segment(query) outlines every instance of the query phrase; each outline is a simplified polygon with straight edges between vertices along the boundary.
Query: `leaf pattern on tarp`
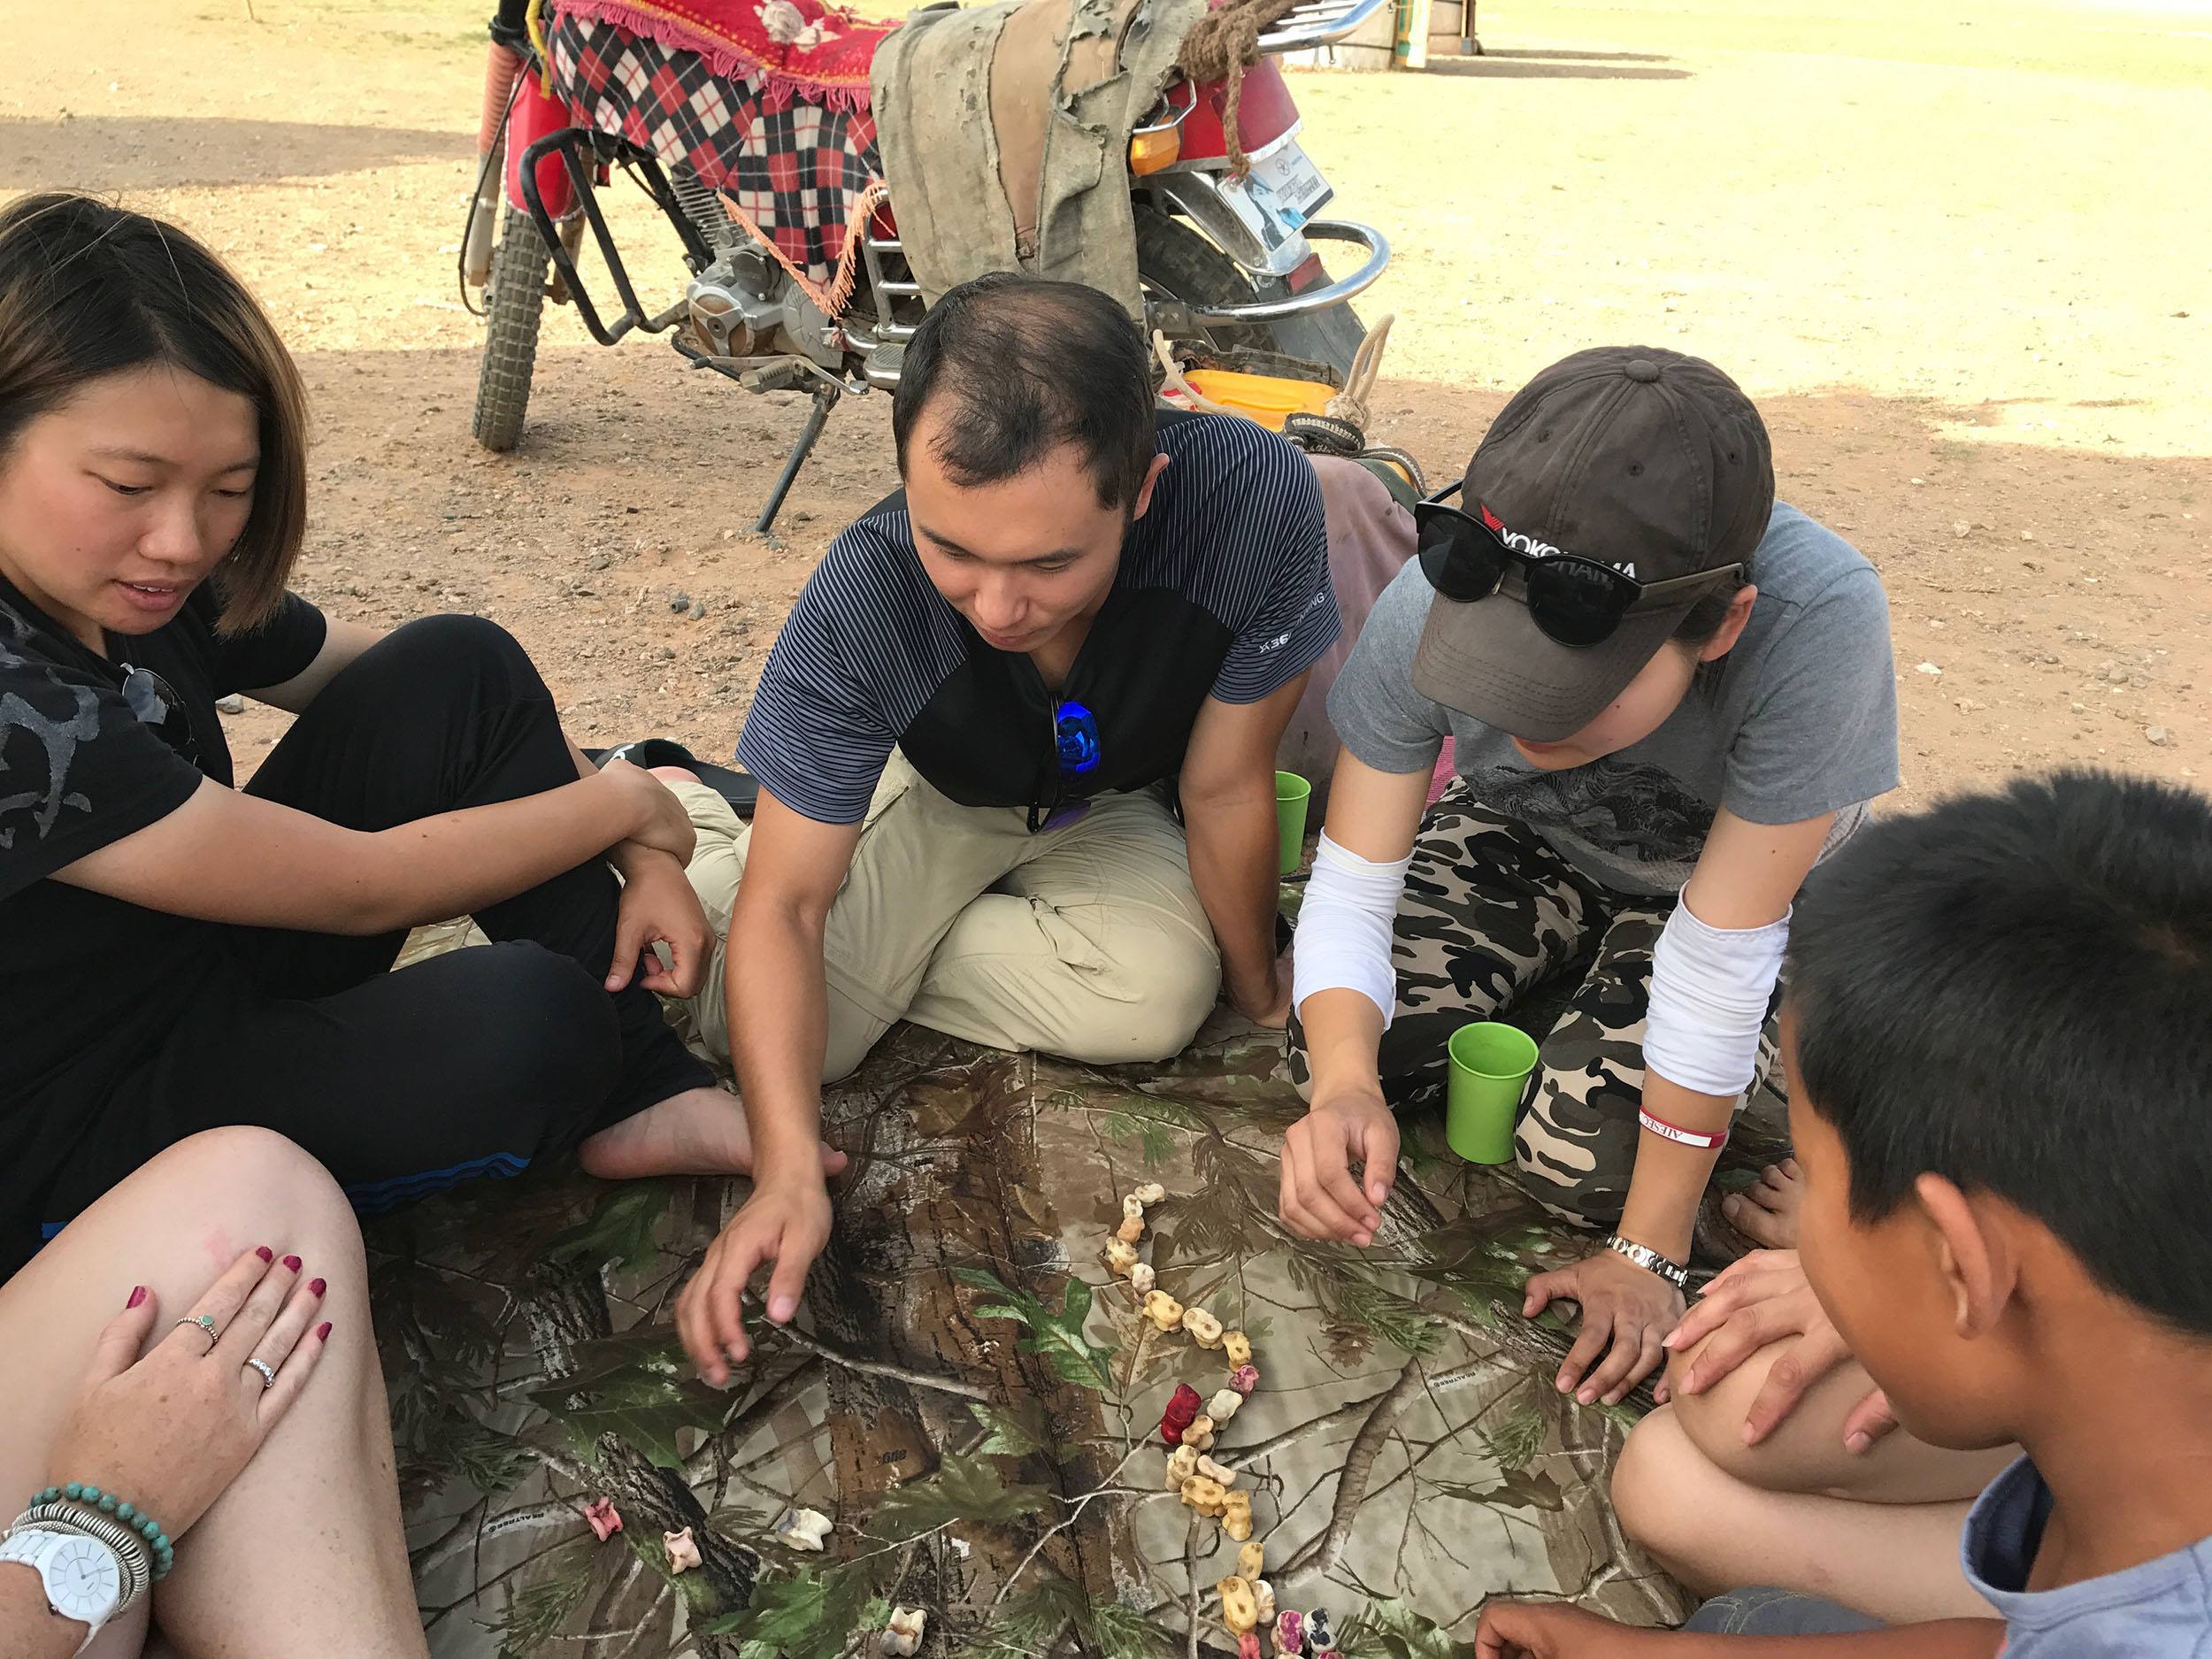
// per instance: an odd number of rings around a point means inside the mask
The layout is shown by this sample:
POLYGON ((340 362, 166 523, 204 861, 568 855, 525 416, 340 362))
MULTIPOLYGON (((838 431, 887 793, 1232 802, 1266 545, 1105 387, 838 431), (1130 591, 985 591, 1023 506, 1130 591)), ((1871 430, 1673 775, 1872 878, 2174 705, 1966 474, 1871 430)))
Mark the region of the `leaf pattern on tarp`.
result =
POLYGON ((872 1535, 900 1542, 958 1522, 1003 1525, 1037 1512, 1047 1494, 1042 1486, 1006 1483, 994 1465, 980 1457, 949 1456, 935 1472, 891 1489, 878 1504, 869 1527, 872 1535))
POLYGON ((1026 1292, 1009 1289, 987 1270, 963 1267, 953 1271, 956 1282, 990 1293, 991 1299, 978 1303, 973 1311, 979 1318, 1010 1319, 1027 1327, 1029 1333, 1019 1340, 1022 1351, 1045 1356, 1065 1382, 1103 1390, 1113 1386, 1109 1363, 1115 1350, 1091 1343, 1084 1333, 1094 1305, 1092 1287, 1079 1279, 1070 1278, 1064 1292, 1064 1306, 1056 1311, 1026 1292))
POLYGON ((726 1399, 695 1377, 671 1328, 653 1328, 580 1344, 575 1348, 575 1370, 557 1386, 536 1391, 529 1397, 581 1442, 585 1456, 599 1435, 611 1435, 644 1453, 656 1467, 674 1470, 684 1466, 687 1432, 703 1434, 718 1428, 726 1409, 726 1399))
POLYGON ((1227 1659, 1213 1590, 1237 1551, 1164 1487, 1157 1421, 1176 1385, 1217 1390, 1223 1356, 1155 1331, 1101 1258, 1126 1191, 1148 1179, 1166 1187, 1142 1246, 1168 1292, 1251 1336, 1263 1380, 1215 1448, 1241 1471, 1280 1606, 1328 1609, 1350 1659, 1460 1659, 1485 1596, 1509 1591, 1563 1598, 1647 1625, 1681 1616, 1683 1594, 1625 1541, 1607 1502, 1607 1476, 1634 1412, 1579 1406, 1548 1386, 1569 1338, 1564 1320, 1518 1317, 1520 1282, 1590 1248, 1500 1177, 1452 1157, 1433 1115, 1405 1118, 1403 1171, 1368 1250, 1292 1238, 1275 1217, 1279 1136, 1302 1109, 1280 1073, 1280 1040, 1224 1018, 1169 1065, 1102 1069, 985 1050, 897 1026, 856 1077, 825 1092, 824 1132, 854 1158, 836 1189, 836 1225, 793 1328, 756 1326, 755 1355, 726 1392, 693 1379, 672 1337, 673 1300, 747 1189, 742 1180, 677 1179, 609 1186, 558 1167, 448 1194, 370 1226, 374 1312, 389 1386, 415 1576, 435 1659, 836 1658, 866 1652, 892 1605, 927 1609, 926 1655, 1011 1659, 1227 1659), (816 1509, 835 1524, 821 1554, 795 1550, 775 1529, 791 1507, 816 1509), (660 1534, 691 1525, 703 1566, 672 1578, 660 1534), (625 1529, 601 1544, 581 1517, 595 1496, 615 1502, 625 1529))

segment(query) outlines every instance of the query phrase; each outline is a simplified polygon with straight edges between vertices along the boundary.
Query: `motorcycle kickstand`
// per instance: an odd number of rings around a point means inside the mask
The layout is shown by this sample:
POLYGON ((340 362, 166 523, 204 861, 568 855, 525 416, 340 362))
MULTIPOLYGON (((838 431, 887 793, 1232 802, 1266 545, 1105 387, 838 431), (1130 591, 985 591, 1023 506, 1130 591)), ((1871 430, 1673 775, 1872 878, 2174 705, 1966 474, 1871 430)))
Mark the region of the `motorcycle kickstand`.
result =
POLYGON ((813 393, 811 411, 754 526, 755 534, 768 534, 801 469, 822 434, 831 413, 842 394, 837 388, 818 385, 813 393))

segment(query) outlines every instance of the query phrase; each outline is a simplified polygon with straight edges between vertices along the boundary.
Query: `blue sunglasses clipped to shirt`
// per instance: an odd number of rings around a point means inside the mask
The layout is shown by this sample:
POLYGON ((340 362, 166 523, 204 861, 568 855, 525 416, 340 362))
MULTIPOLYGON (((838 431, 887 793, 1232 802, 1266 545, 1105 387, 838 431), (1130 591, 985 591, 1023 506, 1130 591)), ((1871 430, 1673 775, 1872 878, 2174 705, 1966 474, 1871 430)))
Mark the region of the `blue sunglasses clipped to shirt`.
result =
POLYGON ((1066 800, 1066 780, 1092 772, 1100 764, 1102 748, 1096 717, 1087 707, 1075 701, 1057 703, 1053 710, 1053 725, 1059 777, 1050 807, 1033 801, 1028 811, 1029 832, 1064 827, 1077 821, 1089 810, 1089 799, 1066 800))

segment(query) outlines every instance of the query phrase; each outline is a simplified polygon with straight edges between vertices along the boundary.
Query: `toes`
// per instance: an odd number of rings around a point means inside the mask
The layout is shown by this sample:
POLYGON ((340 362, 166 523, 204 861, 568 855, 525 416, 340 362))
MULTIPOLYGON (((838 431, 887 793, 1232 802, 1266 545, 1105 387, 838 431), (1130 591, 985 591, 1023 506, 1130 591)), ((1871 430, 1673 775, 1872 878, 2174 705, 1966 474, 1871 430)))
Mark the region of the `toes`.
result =
POLYGON ((1766 1210, 1740 1195, 1732 1195, 1723 1203, 1724 1213, 1739 1232, 1767 1248, 1787 1248, 1793 1243, 1795 1229, 1766 1210))

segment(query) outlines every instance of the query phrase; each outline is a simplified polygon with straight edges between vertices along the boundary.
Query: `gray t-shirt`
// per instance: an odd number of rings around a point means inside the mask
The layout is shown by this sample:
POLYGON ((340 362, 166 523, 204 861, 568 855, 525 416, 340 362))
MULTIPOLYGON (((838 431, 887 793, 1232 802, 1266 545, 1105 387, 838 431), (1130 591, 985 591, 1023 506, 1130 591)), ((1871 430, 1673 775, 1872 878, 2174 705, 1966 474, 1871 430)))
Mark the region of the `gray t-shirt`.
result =
POLYGON ((1749 565, 1757 595, 1745 633, 1714 675, 1701 675, 1673 714, 1644 741, 1578 768, 1547 772, 1524 760, 1507 734, 1420 695, 1412 686, 1412 664, 1433 592, 1413 560, 1380 595, 1329 698, 1329 716, 1342 742, 1365 764, 1396 774, 1432 769, 1445 736, 1454 739, 1454 764, 1478 803, 1527 825, 1581 872, 1605 887, 1636 895, 1677 894, 1688 879, 1720 807, 1754 824, 1784 825, 1837 813, 1823 857, 1863 821, 1865 803, 1899 783, 1895 684, 1886 597, 1875 569, 1839 534, 1779 503, 1749 565))
POLYGON ((2053 1504, 2053 1495, 2032 1460, 2023 1457, 1998 1478, 1977 1501, 1966 1521, 1962 1541, 1962 1563, 1969 1583, 2006 1619, 2005 1659, 2212 1659, 2212 1539, 2122 1571, 2039 1593, 2025 1589, 2053 1504))

